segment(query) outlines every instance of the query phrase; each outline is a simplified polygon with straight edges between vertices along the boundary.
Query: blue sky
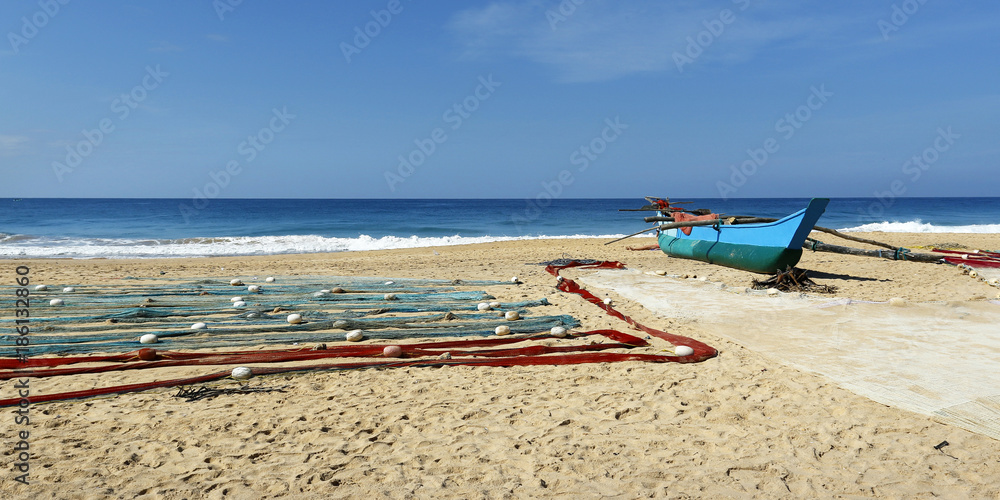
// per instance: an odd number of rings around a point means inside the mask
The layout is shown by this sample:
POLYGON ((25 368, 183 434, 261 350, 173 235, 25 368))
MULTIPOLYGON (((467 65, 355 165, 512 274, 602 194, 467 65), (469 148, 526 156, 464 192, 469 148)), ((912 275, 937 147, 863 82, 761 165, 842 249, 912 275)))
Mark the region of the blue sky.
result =
POLYGON ((745 0, 689 1, 613 1, 591 0, 468 2, 446 1, 265 2, 260 0, 116 1, 43 0, 2 2, 0 17, 0 195, 6 197, 73 197, 532 198, 544 192, 561 197, 633 197, 659 193, 677 197, 944 196, 997 196, 1000 160, 1000 3, 984 1, 948 2, 937 0, 812 2, 745 0))

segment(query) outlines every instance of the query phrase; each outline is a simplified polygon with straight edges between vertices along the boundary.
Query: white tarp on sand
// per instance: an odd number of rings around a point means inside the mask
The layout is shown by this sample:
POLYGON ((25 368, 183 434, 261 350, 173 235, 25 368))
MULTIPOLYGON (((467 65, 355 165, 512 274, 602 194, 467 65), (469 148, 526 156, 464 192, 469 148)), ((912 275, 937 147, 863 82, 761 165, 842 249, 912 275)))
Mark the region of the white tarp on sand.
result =
POLYGON ((881 403, 927 415, 974 432, 1000 440, 1000 301, 908 303, 902 306, 789 294, 770 296, 761 291, 726 288, 718 284, 644 274, 631 270, 602 270, 578 280, 595 293, 597 288, 609 289, 640 304, 663 317, 696 322, 698 327, 729 339, 783 363, 826 376, 847 389, 881 403))

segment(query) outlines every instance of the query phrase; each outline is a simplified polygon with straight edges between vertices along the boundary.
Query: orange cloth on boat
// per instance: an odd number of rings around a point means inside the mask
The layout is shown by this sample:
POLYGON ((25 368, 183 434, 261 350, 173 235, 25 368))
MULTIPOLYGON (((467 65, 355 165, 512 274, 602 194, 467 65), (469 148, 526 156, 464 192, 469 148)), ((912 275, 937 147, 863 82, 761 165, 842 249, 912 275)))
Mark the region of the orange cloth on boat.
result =
MULTIPOLYGON (((674 218, 675 222, 687 222, 692 221, 713 220, 719 218, 719 214, 712 214, 700 216, 693 215, 682 212, 675 212, 671 214, 674 218)), ((686 235, 691 235, 691 227, 678 228, 686 235)))

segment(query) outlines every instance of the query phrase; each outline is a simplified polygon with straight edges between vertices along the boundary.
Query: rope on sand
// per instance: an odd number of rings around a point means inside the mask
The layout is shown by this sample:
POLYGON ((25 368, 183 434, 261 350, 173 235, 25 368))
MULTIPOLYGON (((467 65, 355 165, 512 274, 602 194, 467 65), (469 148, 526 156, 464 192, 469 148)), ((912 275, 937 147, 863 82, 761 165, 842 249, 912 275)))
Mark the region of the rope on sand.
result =
MULTIPOLYGON (((719 353, 716 349, 708 345, 690 338, 669 333, 648 327, 616 310, 610 305, 580 286, 573 280, 562 278, 557 286, 561 291, 578 294, 589 302, 601 308, 608 314, 622 320, 637 329, 671 343, 676 346, 688 346, 694 351, 686 356, 665 356, 666 360, 684 363, 699 362, 714 357, 719 353)), ((578 267, 586 269, 621 269, 625 267, 622 263, 611 261, 581 261, 571 260, 549 263, 546 267, 546 271, 560 279, 559 271, 568 268, 578 267)))

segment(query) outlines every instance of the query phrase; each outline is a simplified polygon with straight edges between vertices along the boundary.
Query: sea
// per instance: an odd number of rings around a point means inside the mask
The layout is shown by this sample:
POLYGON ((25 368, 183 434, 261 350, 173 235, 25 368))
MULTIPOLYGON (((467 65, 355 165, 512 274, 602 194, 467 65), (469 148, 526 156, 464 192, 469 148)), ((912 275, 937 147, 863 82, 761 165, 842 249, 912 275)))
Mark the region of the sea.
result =
MULTIPOLYGON (((644 198, 610 199, 553 199, 543 197, 532 199, 99 199, 24 198, 0 200, 0 258, 154 258, 290 254, 408 248, 544 238, 616 238, 651 227, 641 219, 650 212, 620 211, 646 205, 644 198)), ((930 233, 1000 233, 1000 198, 833 198, 818 225, 846 231, 870 231, 930 233)), ((707 208, 727 216, 746 215, 779 218, 805 207, 809 199, 776 198, 758 199, 675 199, 691 209, 707 208)))

